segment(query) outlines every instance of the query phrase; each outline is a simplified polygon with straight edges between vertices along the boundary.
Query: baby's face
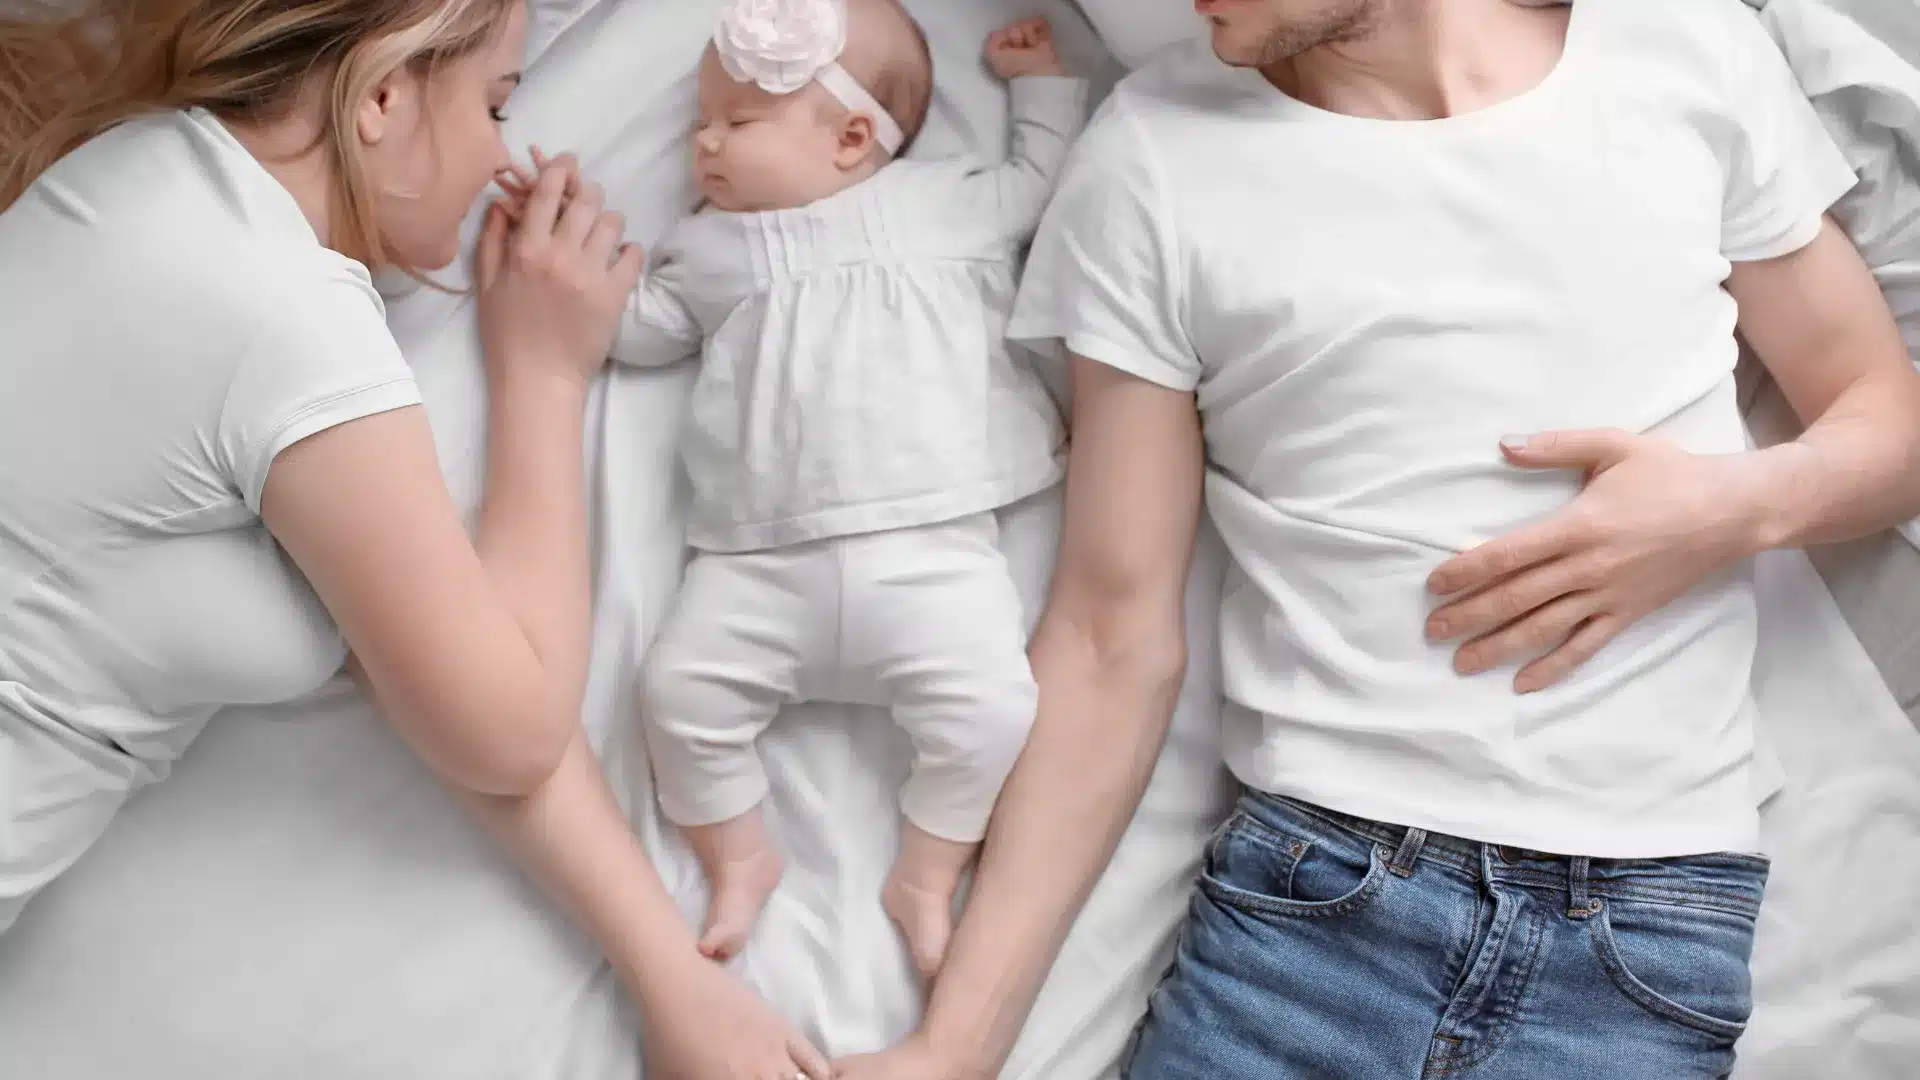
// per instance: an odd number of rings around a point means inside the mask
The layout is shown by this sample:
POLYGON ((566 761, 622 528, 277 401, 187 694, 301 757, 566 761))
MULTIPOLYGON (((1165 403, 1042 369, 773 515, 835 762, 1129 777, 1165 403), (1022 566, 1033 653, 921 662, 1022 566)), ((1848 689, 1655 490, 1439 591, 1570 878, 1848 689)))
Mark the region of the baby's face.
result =
POLYGON ((700 114, 694 138, 694 172, 700 194, 715 208, 726 212, 749 213, 795 208, 814 202, 847 187, 850 179, 840 164, 845 115, 820 86, 811 85, 788 95, 774 95, 752 84, 736 82, 725 72, 711 47, 702 63, 700 74, 700 114))

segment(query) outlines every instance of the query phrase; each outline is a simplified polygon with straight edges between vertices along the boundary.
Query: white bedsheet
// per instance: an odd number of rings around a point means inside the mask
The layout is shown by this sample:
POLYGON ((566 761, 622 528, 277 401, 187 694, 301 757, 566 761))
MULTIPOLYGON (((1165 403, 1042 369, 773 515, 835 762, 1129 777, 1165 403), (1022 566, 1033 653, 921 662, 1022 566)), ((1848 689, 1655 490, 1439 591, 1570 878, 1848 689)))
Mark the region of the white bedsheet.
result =
MULTIPOLYGON (((341 693, 284 709, 235 711, 218 718, 169 782, 138 797, 105 840, 0 940, 0 1077, 64 1080, 387 1077, 630 1080, 638 1071, 635 1026, 592 949, 530 891, 355 696, 341 693)), ((1777 865, 1757 963, 1761 1005, 1746 1046, 1742 1077, 1905 1078, 1920 1049, 1920 949, 1908 914, 1920 896, 1920 745, 1801 557, 1779 554, 1762 562, 1764 644, 1755 680, 1766 723, 1788 765, 1789 786, 1766 815, 1777 865)), ((905 962, 877 905, 904 748, 884 717, 857 709, 798 709, 768 736, 776 815, 792 868, 744 962, 750 975, 835 1053, 874 1048, 909 1028, 917 1008, 905 962)), ((1206 536, 1189 600, 1194 663, 1166 755, 1139 815, 1074 933, 1007 1073, 1008 1077, 1087 1080, 1107 1074, 1167 957, 1203 840, 1228 798, 1214 729, 1219 691, 1212 628, 1223 554, 1206 536)), ((681 135, 692 106, 691 73, 713 0, 613 0, 542 8, 545 38, 578 20, 537 64, 514 108, 513 135, 579 151, 641 237, 657 235, 688 202, 681 135)), ((690 372, 615 373, 599 401, 599 626, 586 717, 690 916, 702 903, 698 870, 659 825, 629 735, 631 670, 676 584, 681 491, 671 449, 690 372)), ((394 305, 394 323, 420 375, 451 484, 468 505, 477 495, 485 397, 467 303, 422 292, 394 305)), ((973 60, 986 29, 1029 8, 1022 0, 920 0, 941 61, 944 92, 926 149, 1000 146, 1002 100, 973 60)), ((1008 513, 1006 538, 1031 606, 1049 565, 1059 510, 1050 496, 1008 513)), ((1045 4, 1082 60, 1095 55, 1088 32, 1060 6, 1045 4)))

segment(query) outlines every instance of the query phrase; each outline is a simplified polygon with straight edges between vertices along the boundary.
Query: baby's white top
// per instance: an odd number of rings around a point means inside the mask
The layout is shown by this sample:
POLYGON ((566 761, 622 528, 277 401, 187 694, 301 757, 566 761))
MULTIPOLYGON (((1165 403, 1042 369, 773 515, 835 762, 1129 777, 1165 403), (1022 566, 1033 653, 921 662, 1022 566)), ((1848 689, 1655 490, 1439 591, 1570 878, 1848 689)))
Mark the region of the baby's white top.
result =
POLYGON ((688 542, 703 551, 738 552, 940 522, 1012 504, 1057 482, 1062 473, 1063 427, 1055 404, 1031 367, 1014 359, 1005 340, 1020 247, 1031 237, 1085 114, 1086 84, 1076 79, 1033 76, 1011 84, 1014 137, 1008 161, 990 166, 971 159, 895 162, 859 185, 803 208, 761 213, 702 212, 678 224, 659 245, 649 278, 636 293, 616 344, 615 359, 632 365, 661 366, 705 349, 682 452, 695 495, 688 542))

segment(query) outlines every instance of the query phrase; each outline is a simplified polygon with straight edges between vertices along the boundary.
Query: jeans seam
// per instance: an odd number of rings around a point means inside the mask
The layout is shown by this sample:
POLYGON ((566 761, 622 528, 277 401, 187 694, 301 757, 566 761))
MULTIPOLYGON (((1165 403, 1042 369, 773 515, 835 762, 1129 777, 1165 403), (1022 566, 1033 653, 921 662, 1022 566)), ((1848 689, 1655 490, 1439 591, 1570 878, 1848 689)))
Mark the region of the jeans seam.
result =
POLYGON ((1237 834, 1281 856, 1296 859, 1303 855, 1306 847, 1311 845, 1314 841, 1288 835, 1260 821, 1256 816, 1242 812, 1222 835, 1222 840, 1231 835, 1237 834))
POLYGON ((1369 866, 1366 878, 1356 891, 1345 898, 1324 903, 1284 900, 1237 887, 1207 874, 1202 874, 1200 886, 1215 901, 1254 914, 1262 914, 1291 919, 1322 919, 1348 915, 1370 903, 1381 890, 1391 875, 1387 874, 1378 848, 1369 848, 1369 866))
POLYGON ((1154 1005, 1172 979, 1180 963, 1180 954, 1187 937, 1193 916, 1189 913, 1176 932, 1172 955, 1147 996, 1146 1007, 1130 1034, 1123 1048, 1118 1075, 1123 1078, 1128 1077, 1139 1054, 1147 1025, 1152 1019, 1154 1005))
POLYGON ((1444 1076, 1475 1067, 1489 1059, 1505 1044, 1517 1019, 1520 1003, 1530 986, 1549 918, 1535 912, 1531 918, 1532 925, 1527 938, 1523 962, 1517 971, 1513 987, 1498 1001, 1498 1006, 1505 1014, 1484 1043, 1467 1056, 1456 1060, 1449 1055, 1436 1055, 1429 1067, 1431 1076, 1444 1076))

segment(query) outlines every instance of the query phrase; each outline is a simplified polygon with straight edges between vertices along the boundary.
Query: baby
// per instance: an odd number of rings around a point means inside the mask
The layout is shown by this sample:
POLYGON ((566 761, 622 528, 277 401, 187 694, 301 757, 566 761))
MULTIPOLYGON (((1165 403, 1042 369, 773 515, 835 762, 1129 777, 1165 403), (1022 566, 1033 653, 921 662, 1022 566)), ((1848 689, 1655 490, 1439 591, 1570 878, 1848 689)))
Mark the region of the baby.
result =
POLYGON ((954 895, 1032 723, 1038 693, 1025 656, 1025 615, 997 540, 996 511, 1060 480, 1065 435, 1055 405, 1034 373, 1012 359, 1003 341, 1019 247, 1032 235, 1084 113, 1085 84, 1064 76, 1045 21, 1032 19, 993 34, 987 63, 1011 84, 1014 135, 1008 162, 900 160, 925 121, 932 94, 932 60, 921 30, 896 0, 734 0, 702 62, 694 167, 705 206, 664 238, 620 334, 615 360, 652 367, 703 353, 682 454, 695 497, 688 539, 696 554, 645 665, 642 709, 662 810, 686 832, 713 889, 701 950, 719 960, 740 951, 782 871, 759 808, 769 788, 754 743, 783 705, 813 698, 885 705, 910 737, 915 757, 900 799, 907 824, 882 900, 925 976, 938 971, 950 933, 954 895))

